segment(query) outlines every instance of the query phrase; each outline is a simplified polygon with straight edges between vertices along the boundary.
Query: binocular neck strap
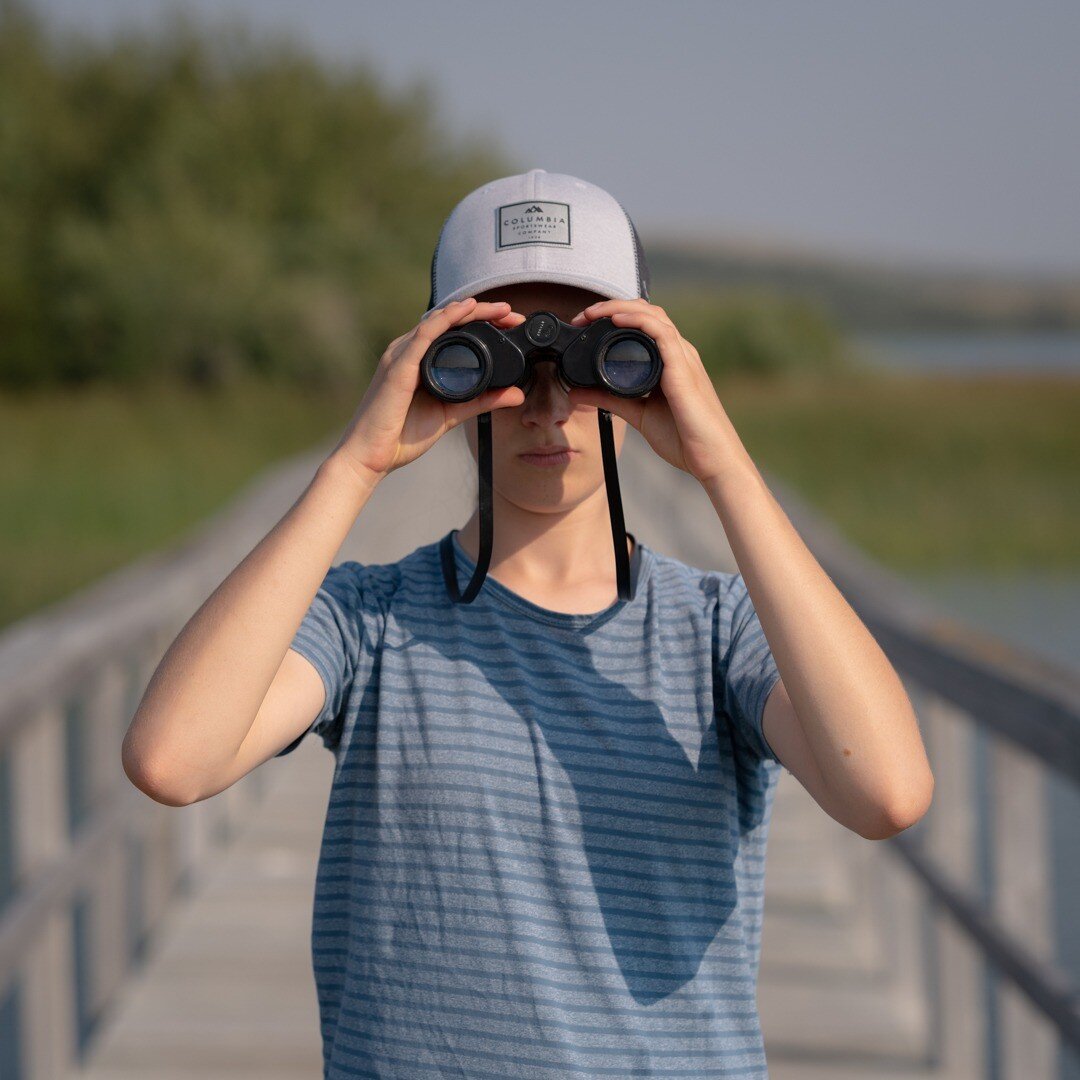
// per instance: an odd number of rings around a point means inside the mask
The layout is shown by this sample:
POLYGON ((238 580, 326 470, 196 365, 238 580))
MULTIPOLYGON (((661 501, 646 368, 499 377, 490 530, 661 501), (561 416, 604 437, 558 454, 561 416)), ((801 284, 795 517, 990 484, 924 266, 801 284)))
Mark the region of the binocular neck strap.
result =
POLYGON ((629 560, 621 495, 617 470, 617 458, 614 444, 611 414, 609 410, 598 407, 597 411, 606 487, 615 555, 618 598, 624 600, 632 600, 629 560))
POLYGON ((493 534, 492 468, 492 448, 491 415, 489 411, 477 414, 480 546, 478 559, 471 578, 463 595, 459 591, 454 553, 449 535, 442 546, 441 555, 443 573, 450 596, 455 603, 470 603, 478 592, 486 575, 490 562, 493 534))
MULTIPOLYGON (((454 603, 470 603, 478 593, 489 568, 493 536, 492 457, 491 411, 477 414, 480 546, 476 566, 464 593, 459 592, 456 564, 451 539, 448 535, 441 546, 441 563, 447 588, 454 603)), ((618 597, 622 600, 632 600, 629 560, 610 411, 598 407, 598 421, 606 486, 614 543, 618 597)))

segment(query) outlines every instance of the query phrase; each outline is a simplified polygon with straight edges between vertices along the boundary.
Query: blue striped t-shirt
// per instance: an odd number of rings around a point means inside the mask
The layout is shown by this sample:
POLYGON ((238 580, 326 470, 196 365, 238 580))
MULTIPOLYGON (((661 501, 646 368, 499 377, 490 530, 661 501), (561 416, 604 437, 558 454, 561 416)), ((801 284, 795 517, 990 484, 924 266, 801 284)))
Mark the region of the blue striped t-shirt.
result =
MULTIPOLYGON (((329 570, 291 645, 320 671, 326 702, 311 726, 336 759, 316 879, 312 928, 313 963, 320 1013, 325 1078, 525 1080, 768 1077, 756 1003, 767 830, 781 765, 762 735, 761 712, 779 673, 740 574, 695 568, 635 541, 631 566, 637 595, 594 614, 565 614, 536 605, 489 576, 472 604, 454 604, 446 591, 437 540, 390 564, 341 563, 329 570)), ((475 565, 449 532, 462 590, 475 565)))

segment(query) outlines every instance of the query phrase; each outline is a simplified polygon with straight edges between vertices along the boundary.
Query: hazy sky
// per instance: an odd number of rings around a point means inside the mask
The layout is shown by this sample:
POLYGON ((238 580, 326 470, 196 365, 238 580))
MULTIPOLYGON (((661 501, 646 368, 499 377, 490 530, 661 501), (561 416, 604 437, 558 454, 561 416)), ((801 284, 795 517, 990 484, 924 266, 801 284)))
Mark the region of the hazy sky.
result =
POLYGON ((396 88, 426 73, 441 91, 441 120, 454 132, 493 132, 522 170, 536 166, 580 176, 611 190, 635 220, 646 248, 654 231, 746 240, 921 262, 1080 272, 1080 4, 1073 0, 812 0, 668 0, 663 4, 633 0, 546 0, 542 3, 351 0, 39 0, 33 5, 63 23, 105 30, 124 21, 151 22, 173 6, 211 17, 230 15, 305 39, 328 57, 369 61, 396 88))

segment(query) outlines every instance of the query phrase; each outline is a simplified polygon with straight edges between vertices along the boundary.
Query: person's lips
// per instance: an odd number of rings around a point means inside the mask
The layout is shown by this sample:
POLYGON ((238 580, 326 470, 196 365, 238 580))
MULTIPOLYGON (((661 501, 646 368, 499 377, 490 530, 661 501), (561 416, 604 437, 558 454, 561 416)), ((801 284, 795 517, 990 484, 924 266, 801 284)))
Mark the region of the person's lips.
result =
POLYGON ((519 456, 524 462, 542 467, 553 467, 569 463, 578 452, 567 446, 558 444, 547 444, 522 453, 519 456))

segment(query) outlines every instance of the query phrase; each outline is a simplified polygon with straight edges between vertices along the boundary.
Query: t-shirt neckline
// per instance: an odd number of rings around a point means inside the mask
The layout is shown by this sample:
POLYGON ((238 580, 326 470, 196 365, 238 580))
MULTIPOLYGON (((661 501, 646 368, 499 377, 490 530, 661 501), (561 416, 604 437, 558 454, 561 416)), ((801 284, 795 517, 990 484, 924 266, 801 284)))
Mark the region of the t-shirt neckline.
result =
MULTIPOLYGON (((594 613, 568 613, 546 608, 527 599, 489 575, 485 579, 474 601, 478 601, 485 595, 519 613, 548 624, 573 629, 592 628, 613 619, 625 608, 643 603, 641 593, 650 573, 653 561, 651 550, 631 533, 627 533, 634 541, 630 562, 630 577, 634 590, 634 600, 616 599, 606 608, 594 613)), ((462 548, 457 538, 458 529, 453 529, 448 533, 459 573, 459 587, 464 590, 475 568, 475 562, 462 548)))

